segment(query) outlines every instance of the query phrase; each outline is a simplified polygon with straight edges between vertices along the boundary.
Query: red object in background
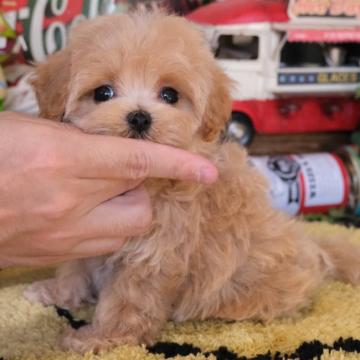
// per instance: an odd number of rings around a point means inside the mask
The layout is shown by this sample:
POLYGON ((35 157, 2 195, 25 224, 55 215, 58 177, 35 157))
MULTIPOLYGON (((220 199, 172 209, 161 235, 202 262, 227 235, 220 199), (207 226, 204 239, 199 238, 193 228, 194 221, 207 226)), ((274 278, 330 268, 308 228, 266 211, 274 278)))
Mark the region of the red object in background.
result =
POLYGON ((43 5, 39 4, 32 4, 32 2, 28 0, 0 0, 0 11, 5 12, 17 12, 18 15, 20 11, 24 11, 29 14, 21 20, 23 21, 18 20, 16 24, 16 30, 19 34, 23 33, 24 29, 23 22, 25 21, 32 20, 32 16, 35 11, 37 14, 42 16, 34 19, 38 21, 43 21, 43 25, 42 28, 45 29, 55 22, 59 22, 65 24, 69 23, 77 16, 82 13, 84 4, 84 0, 69 2, 69 6, 63 7, 63 11, 59 5, 60 10, 58 14, 47 14, 48 16, 45 15, 46 4, 43 5), (44 9, 44 11, 38 11, 44 9))
POLYGON ((23 7, 27 6, 28 2, 28 0, 1 0, 0 3, 0 4, 1 11, 10 11, 22 8, 23 7))
MULTIPOLYGON (((301 202, 300 209, 300 213, 304 214, 321 213, 327 214, 330 209, 337 208, 343 208, 349 204, 350 191, 351 183, 350 176, 344 163, 341 158, 337 155, 333 153, 328 155, 332 156, 341 172, 341 176, 336 179, 338 184, 344 189, 344 194, 341 202, 331 204, 321 205, 317 205, 307 206, 305 196, 302 197, 301 202)), ((300 174, 300 185, 302 189, 302 192, 306 194, 308 191, 308 187, 305 178, 304 174, 300 174)), ((327 173, 322 175, 326 177, 327 173)))
MULTIPOLYGON (((10 27, 17 32, 16 61, 20 62, 31 61, 39 62, 43 60, 48 56, 66 45, 70 29, 78 23, 86 18, 93 18, 108 11, 105 1, 101 0, 54 1, 18 0, 0 0, 0 10, 3 14, 10 27)), ((5 49, 8 44, 1 44, 5 49)))
POLYGON ((243 145, 248 145, 252 140, 255 133, 270 134, 303 133, 335 131, 352 131, 358 128, 360 121, 360 101, 354 99, 355 92, 360 80, 359 64, 360 44, 360 24, 346 18, 337 18, 335 27, 333 19, 324 17, 320 23, 317 19, 293 19, 288 16, 288 2, 283 0, 221 0, 200 8, 187 15, 188 19, 204 26, 214 51, 226 73, 239 86, 234 88, 233 116, 228 127, 229 136, 243 145), (269 82, 271 77, 276 79, 275 85, 269 82), (300 56, 303 48, 304 57, 300 56))
POLYGON ((250 161, 264 176, 267 180, 270 187, 269 190, 270 199, 274 208, 284 211, 291 215, 311 213, 326 213, 333 208, 340 208, 350 204, 350 198, 353 197, 349 169, 344 161, 335 153, 308 153, 306 154, 298 154, 263 156, 251 156, 250 161))
POLYGON ((360 34, 359 30, 353 29, 333 29, 329 28, 327 29, 292 29, 287 31, 287 40, 290 42, 324 42, 328 43, 349 42, 360 42, 360 34))
POLYGON ((250 118, 257 133, 269 134, 302 133, 329 131, 351 131, 357 128, 360 120, 360 101, 353 100, 352 98, 340 97, 335 98, 327 97, 292 97, 288 98, 271 100, 254 100, 234 101, 233 106, 233 111, 244 113, 250 118))
POLYGON ((225 1, 219 1, 203 6, 200 8, 187 15, 187 18, 192 21, 204 24, 215 25, 240 24, 243 23, 270 22, 285 22, 289 20, 287 13, 287 2, 283 0, 227 0, 225 1))

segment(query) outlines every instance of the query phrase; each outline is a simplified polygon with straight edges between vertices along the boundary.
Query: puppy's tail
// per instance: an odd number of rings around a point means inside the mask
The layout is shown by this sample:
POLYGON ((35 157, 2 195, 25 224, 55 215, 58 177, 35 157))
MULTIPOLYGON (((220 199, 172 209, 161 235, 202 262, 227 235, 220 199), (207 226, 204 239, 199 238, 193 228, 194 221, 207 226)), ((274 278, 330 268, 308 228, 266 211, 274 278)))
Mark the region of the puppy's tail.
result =
POLYGON ((326 254, 330 261, 332 270, 330 273, 332 278, 338 280, 356 285, 356 284, 360 284, 360 244, 356 244, 351 242, 346 239, 340 239, 336 238, 334 239, 317 239, 317 242, 326 254))

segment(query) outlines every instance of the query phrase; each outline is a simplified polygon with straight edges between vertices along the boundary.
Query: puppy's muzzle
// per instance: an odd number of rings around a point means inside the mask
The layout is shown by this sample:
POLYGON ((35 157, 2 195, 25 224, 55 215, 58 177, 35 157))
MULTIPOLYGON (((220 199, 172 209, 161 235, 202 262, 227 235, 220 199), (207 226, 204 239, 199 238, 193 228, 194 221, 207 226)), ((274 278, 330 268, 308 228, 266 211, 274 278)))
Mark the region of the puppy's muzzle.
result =
POLYGON ((130 130, 136 134, 134 135, 143 135, 148 131, 150 127, 152 122, 152 118, 150 114, 148 112, 141 110, 137 110, 139 111, 134 111, 129 113, 126 119, 128 123, 130 130))

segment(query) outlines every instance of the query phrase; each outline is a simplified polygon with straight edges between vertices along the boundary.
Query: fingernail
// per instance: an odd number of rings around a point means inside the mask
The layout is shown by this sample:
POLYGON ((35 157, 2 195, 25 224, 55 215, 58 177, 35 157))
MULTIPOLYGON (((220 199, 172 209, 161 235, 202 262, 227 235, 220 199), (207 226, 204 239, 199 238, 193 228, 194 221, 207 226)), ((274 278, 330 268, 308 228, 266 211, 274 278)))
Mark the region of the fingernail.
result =
POLYGON ((216 168, 215 167, 203 166, 201 167, 200 167, 198 175, 198 181, 206 184, 210 184, 214 183, 217 179, 218 175, 218 172, 216 168))

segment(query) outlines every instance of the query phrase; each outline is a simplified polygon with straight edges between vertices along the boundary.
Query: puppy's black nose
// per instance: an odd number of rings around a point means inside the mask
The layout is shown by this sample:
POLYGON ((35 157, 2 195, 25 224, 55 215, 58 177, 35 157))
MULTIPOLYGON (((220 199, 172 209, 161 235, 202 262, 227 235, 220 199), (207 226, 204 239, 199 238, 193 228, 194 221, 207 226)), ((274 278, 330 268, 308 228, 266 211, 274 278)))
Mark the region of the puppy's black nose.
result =
POLYGON ((150 128, 152 120, 151 116, 148 112, 140 110, 136 111, 134 111, 128 114, 127 117, 127 121, 129 125, 132 130, 138 132, 136 133, 141 133, 145 132, 150 128))

